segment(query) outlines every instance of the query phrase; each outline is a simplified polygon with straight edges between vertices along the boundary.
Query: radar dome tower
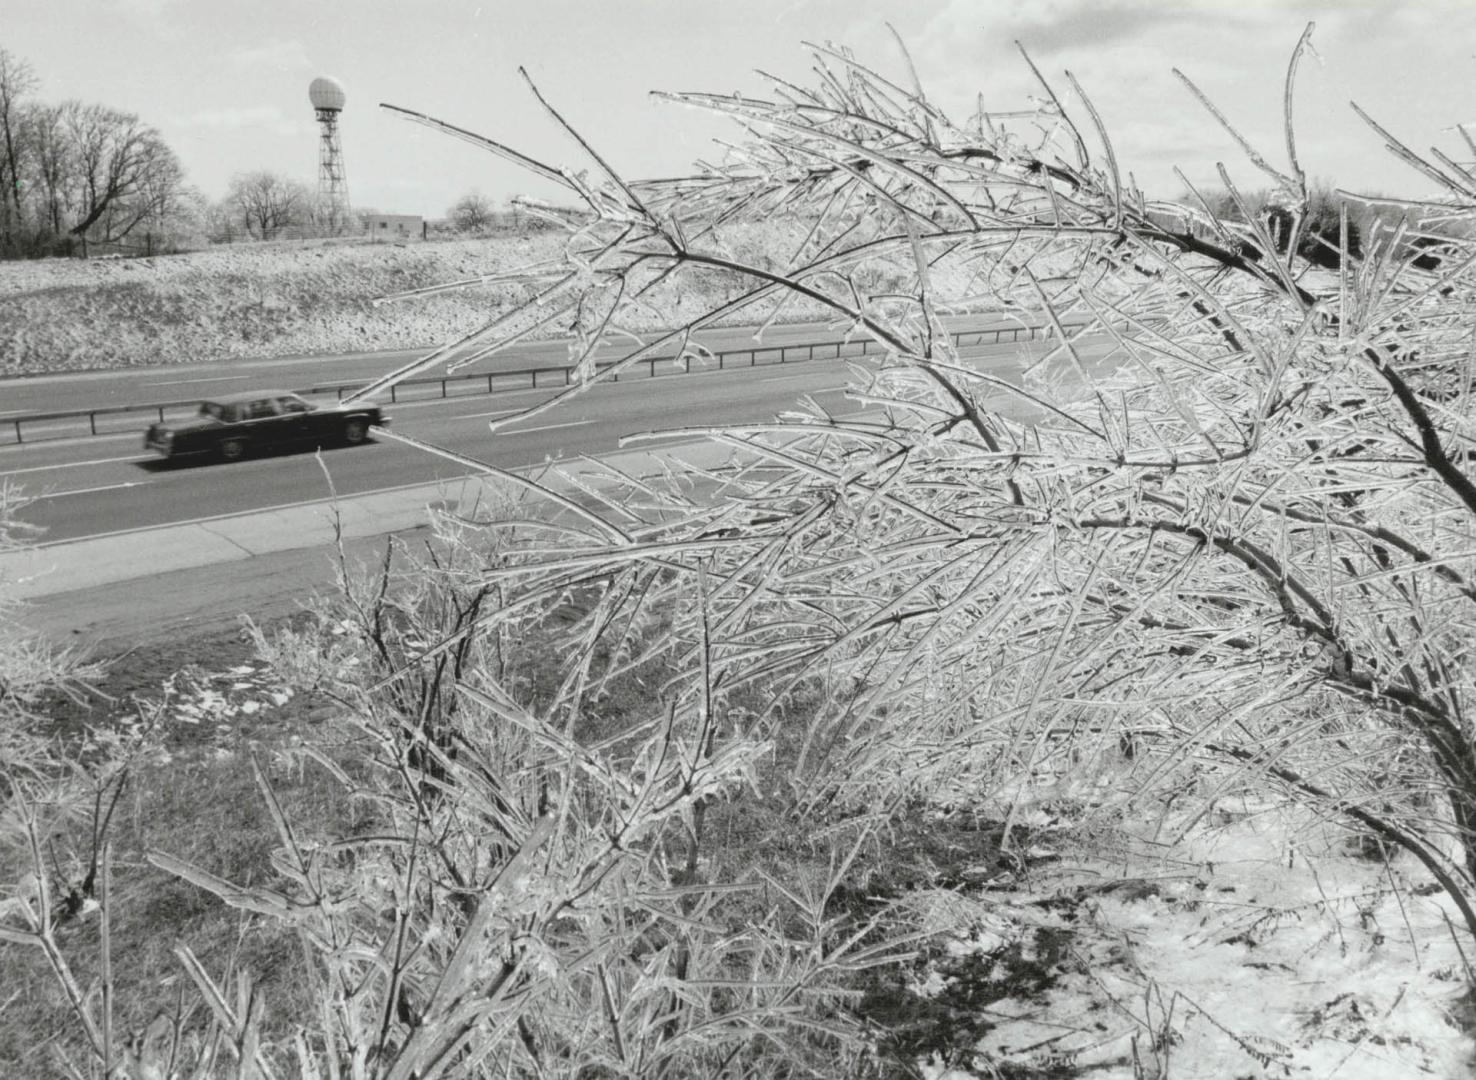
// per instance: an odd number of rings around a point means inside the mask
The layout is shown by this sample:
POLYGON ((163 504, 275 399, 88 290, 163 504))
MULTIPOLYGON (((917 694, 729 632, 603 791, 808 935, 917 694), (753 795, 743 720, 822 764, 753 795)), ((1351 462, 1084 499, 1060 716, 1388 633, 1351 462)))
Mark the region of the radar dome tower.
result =
POLYGON ((350 221, 350 208, 346 175, 338 131, 338 117, 346 102, 345 92, 338 80, 321 75, 311 81, 309 96, 320 126, 317 210, 321 226, 330 234, 342 233, 348 226, 350 221))

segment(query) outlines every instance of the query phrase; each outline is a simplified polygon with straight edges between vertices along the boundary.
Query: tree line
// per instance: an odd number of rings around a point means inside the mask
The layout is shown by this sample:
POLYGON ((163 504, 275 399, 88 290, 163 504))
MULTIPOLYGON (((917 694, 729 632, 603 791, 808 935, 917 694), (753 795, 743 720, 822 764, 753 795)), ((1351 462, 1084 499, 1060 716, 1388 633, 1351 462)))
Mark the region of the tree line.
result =
POLYGON ((51 104, 33 97, 39 81, 31 65, 0 46, 0 256, 68 254, 92 244, 114 244, 148 238, 150 243, 168 244, 179 223, 193 214, 201 196, 186 185, 183 167, 157 130, 130 112, 73 99, 51 104))
MULTIPOLYGON (((36 96, 40 81, 32 65, 0 45, 0 258, 81 255, 112 249, 148 254, 197 248, 207 244, 326 235, 344 230, 321 221, 312 186, 295 178, 265 169, 235 173, 222 199, 212 200, 186 182, 184 167, 158 130, 131 112, 73 99, 50 104, 36 96)), ((515 200, 506 211, 498 211, 490 199, 478 192, 468 192, 448 209, 444 227, 457 234, 480 235, 502 231, 522 232, 550 227, 547 217, 515 200)), ((356 230, 373 210, 356 206, 347 228, 356 230)))
POLYGON ((187 183, 183 165, 158 130, 133 113, 72 98, 52 104, 35 95, 41 81, 30 63, 0 46, 0 258, 90 254, 101 248, 153 253, 199 247, 207 243, 321 234, 313 193, 308 184, 281 174, 260 170, 237 173, 222 199, 213 202, 187 183))

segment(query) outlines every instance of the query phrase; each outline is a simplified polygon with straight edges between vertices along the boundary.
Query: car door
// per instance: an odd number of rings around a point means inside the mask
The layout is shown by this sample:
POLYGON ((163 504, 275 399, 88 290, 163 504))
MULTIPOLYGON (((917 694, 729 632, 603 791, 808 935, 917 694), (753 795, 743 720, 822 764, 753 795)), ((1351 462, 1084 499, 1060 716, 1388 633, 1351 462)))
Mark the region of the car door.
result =
POLYGON ((291 419, 283 415, 280 403, 274 396, 251 401, 247 407, 247 420, 245 427, 249 433, 252 443, 259 447, 279 445, 290 440, 291 419))
POLYGON ((314 439, 318 436, 313 421, 311 405, 295 395, 283 395, 278 401, 282 438, 296 442, 314 439))

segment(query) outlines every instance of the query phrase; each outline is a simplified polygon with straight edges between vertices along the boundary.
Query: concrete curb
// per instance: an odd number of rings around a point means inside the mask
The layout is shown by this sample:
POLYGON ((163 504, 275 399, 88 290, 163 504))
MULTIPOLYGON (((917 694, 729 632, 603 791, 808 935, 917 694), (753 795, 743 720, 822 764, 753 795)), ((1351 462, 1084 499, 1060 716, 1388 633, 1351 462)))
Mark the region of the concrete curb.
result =
MULTIPOLYGON (((205 566, 241 561, 277 552, 319 547, 335 540, 334 501, 326 500, 302 505, 148 529, 0 553, 0 582, 17 599, 30 600, 205 566)), ((475 502, 489 478, 468 477, 361 496, 342 497, 336 504, 343 539, 352 540, 408 530, 427 525, 429 509, 454 510, 459 504, 475 502)), ((714 443, 685 442, 650 450, 620 452, 600 457, 602 462, 636 478, 663 475, 676 463, 711 468, 727 458, 731 451, 714 443)), ((520 475, 537 474, 542 466, 517 470, 520 475)))

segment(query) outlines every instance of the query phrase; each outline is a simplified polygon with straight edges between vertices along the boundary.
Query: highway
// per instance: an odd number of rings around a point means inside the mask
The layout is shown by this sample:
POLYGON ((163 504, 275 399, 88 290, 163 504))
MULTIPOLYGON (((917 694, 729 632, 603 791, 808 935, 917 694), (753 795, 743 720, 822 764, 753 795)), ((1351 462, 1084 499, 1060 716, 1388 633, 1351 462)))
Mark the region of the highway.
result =
MULTIPOLYGON (((416 350, 349 353, 335 356, 241 359, 133 369, 0 378, 0 428, 6 416, 64 411, 147 402, 199 399, 212 393, 229 393, 257 387, 295 389, 318 385, 360 385, 431 351, 430 347, 416 350)), ((723 328, 698 332, 692 339, 714 351, 840 340, 844 334, 819 322, 770 326, 757 341, 753 327, 723 328)), ((561 339, 517 344, 462 370, 481 373, 569 364, 568 343, 561 339)), ((952 319, 949 324, 956 330, 1012 325, 997 315, 952 319)), ((615 359, 619 353, 607 346, 596 353, 600 360, 615 359)))
MULTIPOLYGON (((596 386, 560 408, 537 415, 511 430, 489 433, 488 423, 546 399, 556 391, 545 388, 405 401, 389 407, 392 429, 510 469, 533 465, 552 458, 604 454, 616 449, 622 436, 638 432, 767 420, 809 393, 833 413, 856 412, 857 406, 844 398, 845 364, 821 361, 632 379, 596 386)), ((17 485, 33 500, 18 514, 21 521, 41 528, 43 545, 228 515, 255 512, 327 498, 331 490, 314 453, 298 451, 275 453, 228 464, 211 461, 174 463, 142 451, 140 435, 133 433, 0 446, 0 481, 17 485)), ((339 496, 354 496, 460 477, 469 470, 396 442, 380 440, 357 447, 325 449, 323 458, 339 496)), ((396 360, 380 353, 373 360, 333 358, 290 369, 301 378, 278 377, 282 370, 303 361, 215 364, 213 378, 230 377, 229 390, 319 381, 325 367, 366 377, 392 367, 396 360)), ((1044 345, 1024 343, 970 347, 964 354, 978 366, 1012 379, 1044 345)), ((94 378, 72 376, 0 383, 4 391, 34 382, 65 409, 94 402, 86 388, 94 378)), ((110 374, 106 384, 127 401, 142 401, 164 375, 192 375, 169 368, 110 374)), ((519 350, 503 362, 516 368, 561 361, 567 352, 559 342, 519 350)), ((785 328, 788 341, 815 340, 815 332, 785 328)), ((751 343, 751 332, 733 332, 729 342, 751 343)), ((211 383, 193 384, 193 393, 206 396, 211 383)))

